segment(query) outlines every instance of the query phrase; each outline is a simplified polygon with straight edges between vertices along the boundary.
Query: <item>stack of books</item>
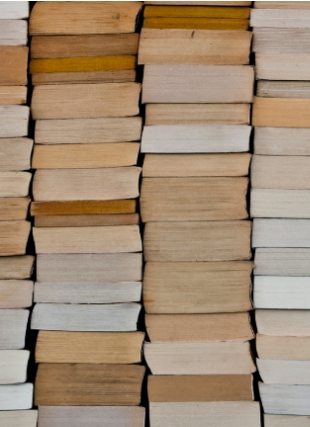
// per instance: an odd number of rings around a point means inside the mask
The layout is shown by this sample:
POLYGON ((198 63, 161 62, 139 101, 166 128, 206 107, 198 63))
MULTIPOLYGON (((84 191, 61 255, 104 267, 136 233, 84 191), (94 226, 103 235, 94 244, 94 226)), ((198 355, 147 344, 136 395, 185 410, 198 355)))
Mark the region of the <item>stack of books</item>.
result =
POLYGON ((0 425, 4 427, 36 427, 37 411, 31 409, 33 405, 33 384, 27 381, 27 370, 30 352, 26 347, 26 332, 33 295, 33 283, 30 279, 33 267, 34 257, 25 253, 30 231, 30 222, 26 221, 29 204, 29 185, 31 180, 30 161, 33 141, 27 137, 28 131, 29 107, 25 105, 27 97, 27 67, 28 55, 27 38, 29 7, 28 1, 20 2, 0 2, 0 165, 0 324, 0 425))
POLYGON ((143 130, 141 150, 145 154, 140 202, 142 220, 145 224, 144 235, 144 256, 146 262, 143 283, 143 300, 146 313, 146 329, 150 342, 145 343, 144 349, 146 361, 153 375, 148 377, 148 395, 150 403, 150 425, 168 427, 184 425, 209 426, 260 426, 259 404, 252 401, 252 374, 256 369, 251 356, 249 340, 254 338, 248 311, 252 308, 250 297, 252 267, 250 245, 251 224, 248 218, 246 199, 248 180, 250 127, 249 122, 249 109, 252 99, 254 75, 253 68, 248 65, 250 50, 251 34, 247 32, 249 8, 201 6, 199 2, 191 2, 192 6, 174 5, 170 6, 146 5, 144 12, 144 21, 140 41, 138 63, 144 65, 142 101, 146 106, 145 126, 143 130))
POLYGON ((144 422, 144 408, 140 407, 141 389, 145 369, 141 364, 141 349, 144 333, 136 330, 141 306, 142 247, 136 209, 140 168, 136 166, 141 130, 138 103, 141 85, 135 82, 138 35, 134 34, 136 17, 141 7, 140 2, 37 2, 30 15, 31 53, 30 71, 35 85, 32 100, 32 115, 35 120, 35 144, 32 161, 34 170, 32 214, 35 218, 34 237, 37 256, 37 274, 35 286, 35 304, 30 327, 39 331, 35 355, 38 366, 35 387, 35 404, 39 406, 39 426, 96 426, 104 420, 105 426, 142 427, 144 422))
POLYGON ((310 107, 310 75, 309 71, 310 57, 309 43, 310 31, 310 2, 255 2, 255 7, 252 11, 251 22, 254 28, 254 48, 257 66, 257 95, 253 106, 254 144, 251 178, 251 215, 254 219, 253 246, 256 250, 254 275, 254 304, 256 309, 258 368, 262 381, 259 386, 265 417, 265 427, 292 426, 303 426, 309 423, 310 407, 310 245, 310 107))

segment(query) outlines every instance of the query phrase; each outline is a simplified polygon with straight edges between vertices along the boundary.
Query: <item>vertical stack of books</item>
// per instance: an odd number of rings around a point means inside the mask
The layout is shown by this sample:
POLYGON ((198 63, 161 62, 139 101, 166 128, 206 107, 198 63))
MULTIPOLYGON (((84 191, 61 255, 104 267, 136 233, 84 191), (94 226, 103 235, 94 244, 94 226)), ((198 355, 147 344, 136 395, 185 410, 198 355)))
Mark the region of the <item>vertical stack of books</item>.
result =
POLYGON ((104 420, 104 426, 142 427, 144 422, 144 408, 139 407, 144 368, 141 364, 141 348, 144 334, 136 330, 140 309, 142 265, 141 242, 136 205, 140 168, 136 167, 141 130, 138 103, 141 86, 135 82, 138 35, 134 34, 137 15, 142 4, 138 2, 37 2, 33 8, 30 19, 30 33, 32 37, 30 70, 35 86, 32 99, 32 116, 36 120, 35 141, 32 165, 36 170, 33 183, 34 202, 30 211, 35 218, 34 237, 37 255, 37 274, 35 286, 35 306, 30 327, 39 331, 35 356, 38 367, 35 388, 35 404, 39 406, 39 426, 98 426, 104 420))
POLYGON ((34 256, 25 255, 30 231, 30 222, 26 221, 29 204, 29 186, 31 179, 31 173, 26 171, 30 169, 30 160, 33 143, 31 139, 27 138, 28 132, 29 108, 26 104, 27 96, 27 67, 28 55, 27 38, 29 7, 28 2, 0 2, 0 165, 0 324, 0 425, 4 427, 36 427, 37 411, 28 410, 33 407, 33 384, 27 381, 27 370, 30 353, 25 347, 26 330, 33 297, 33 282, 29 280, 32 274, 34 256))
POLYGON ((142 101, 146 106, 146 121, 142 136, 141 152, 145 153, 140 203, 142 220, 145 224, 144 235, 144 254, 146 263, 143 282, 143 300, 146 313, 146 328, 150 340, 144 347, 146 361, 153 375, 148 377, 148 395, 150 403, 150 422, 151 426, 174 427, 182 425, 209 426, 260 426, 259 404, 252 401, 252 373, 256 370, 250 352, 249 340, 254 338, 249 319, 252 263, 250 248, 251 223, 248 219, 246 200, 248 180, 250 126, 249 121, 249 104, 252 100, 254 75, 252 67, 248 66, 251 36, 247 31, 249 8, 200 6, 198 2, 191 2, 192 6, 185 6, 166 6, 146 5, 144 12, 144 24, 141 33, 138 62, 145 65, 144 70, 142 101))
POLYGON ((256 309, 258 368, 262 381, 259 386, 265 417, 265 427, 302 426, 309 424, 310 406, 310 213, 310 52, 309 46, 310 34, 310 2, 255 2, 255 7, 252 11, 251 22, 254 29, 254 49, 256 56, 258 85, 253 110, 253 123, 255 127, 254 148, 252 167, 251 215, 254 219, 253 246, 256 250, 255 258, 254 303, 256 309))

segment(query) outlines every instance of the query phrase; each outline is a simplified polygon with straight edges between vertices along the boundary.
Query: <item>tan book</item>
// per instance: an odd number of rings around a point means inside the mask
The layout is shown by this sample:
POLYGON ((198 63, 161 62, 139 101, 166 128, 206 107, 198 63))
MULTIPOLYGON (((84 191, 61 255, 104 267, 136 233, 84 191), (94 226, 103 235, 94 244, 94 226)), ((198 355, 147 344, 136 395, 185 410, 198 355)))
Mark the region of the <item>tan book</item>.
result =
POLYGON ((197 427, 204 427, 206 422, 206 415, 209 427, 225 427, 228 425, 231 427, 245 427, 251 425, 251 427, 258 427, 261 425, 260 420, 260 407, 258 402, 243 402, 156 402, 150 403, 150 419, 153 426, 161 426, 178 427, 183 424, 188 425, 194 424, 197 427))
POLYGON ((0 308, 23 308, 32 306, 33 297, 33 293, 34 283, 28 280, 12 280, 0 280, 0 308))
POLYGON ((9 46, 21 46, 27 44, 27 32, 28 28, 27 21, 23 20, 11 19, 0 19, 0 45, 9 46))
POLYGON ((76 2, 72 3, 59 3, 49 2, 39 3, 32 9, 29 24, 29 31, 30 35, 57 35, 88 34, 131 33, 135 31, 135 23, 138 12, 142 6, 142 2, 133 1, 124 5, 113 2, 108 2, 100 3, 92 1, 85 3, 76 2))
MULTIPOLYGON (((258 28, 253 28, 253 42, 252 51, 259 53, 310 53, 309 46, 309 33, 308 29, 297 28, 258 28)), ((290 2, 294 4, 299 2, 290 2)), ((289 1, 284 3, 290 3, 289 1)))
POLYGON ((34 265, 34 256, 30 255, 26 255, 22 256, 16 256, 0 257, 0 280, 9 279, 15 279, 17 280, 30 278, 32 274, 34 265))
POLYGON ((0 198, 0 215, 1 221, 24 220, 26 219, 28 211, 28 207, 30 202, 30 197, 19 198, 0 198))
POLYGON ((27 85, 27 76, 28 54, 28 47, 24 46, 0 46, 0 85, 27 85))
POLYGON ((132 364, 141 362, 141 348, 144 337, 144 332, 73 332, 39 331, 35 353, 36 363, 76 363, 109 364, 132 364))
POLYGON ((27 367, 30 354, 30 350, 0 350, 0 385, 22 383, 26 382, 27 376, 27 367))
POLYGON ((109 283, 125 281, 142 281, 142 253, 116 253, 114 254, 53 254, 37 255, 37 282, 54 283, 109 283))
POLYGON ((72 331, 99 332, 103 331, 107 332, 124 331, 136 331, 139 313, 142 305, 134 303, 114 304, 56 304, 48 303, 50 304, 37 303, 33 310, 31 321, 31 329, 54 331, 72 331))
POLYGON ((149 401, 152 402, 196 402, 219 401, 249 401, 253 400, 252 383, 252 375, 166 375, 164 376, 160 375, 158 376, 148 376, 147 388, 149 401))
POLYGON ((254 8, 263 9, 301 9, 303 10, 310 9, 310 2, 308 1, 258 1, 254 1, 254 8))
POLYGON ((183 16, 179 17, 145 17, 143 23, 144 28, 163 29, 178 29, 201 30, 248 30, 249 24, 249 20, 245 19, 234 19, 198 17, 192 17, 183 16))
POLYGON ((193 221, 191 222, 165 222, 147 223, 145 227, 144 238, 144 252, 145 260, 155 262, 202 261, 224 261, 245 260, 250 259, 250 244, 251 222, 247 221, 193 221))
POLYGON ((0 221, 0 256, 4 256, 21 255, 25 254, 27 244, 31 226, 30 222, 23 220, 19 220, 15 221, 0 221))
POLYGON ((256 94, 258 97, 273 98, 299 98, 310 99, 310 82, 292 81, 272 81, 260 80, 257 84, 256 94))
POLYGON ((203 124, 215 124, 219 125, 226 124, 249 124, 249 105, 243 104, 172 104, 166 103, 164 104, 147 104, 145 107, 145 125, 158 125, 203 124))
POLYGON ((94 85, 92 84, 56 85, 36 86, 33 92, 31 106, 32 116, 34 120, 41 119, 63 119, 86 118, 113 117, 119 117, 134 116, 139 114, 138 102, 141 85, 137 83, 102 83, 94 85))
POLYGON ((168 314, 160 315, 146 314, 145 319, 147 332, 151 342, 179 342, 220 341, 231 341, 250 340, 254 338, 254 334, 251 327, 250 318, 248 313, 227 313, 222 314, 168 314))
POLYGON ((43 73, 31 74, 31 82, 33 86, 42 85, 53 85, 73 83, 78 84, 85 83, 83 84, 96 83, 115 83, 136 82, 136 70, 132 69, 127 70, 120 70, 98 71, 72 72, 43 73))
POLYGON ((139 405, 140 401, 141 387, 145 371, 145 367, 140 365, 117 365, 95 364, 39 364, 35 385, 35 405, 43 406, 48 405, 57 405, 61 406, 74 405, 93 406, 100 405, 115 405, 120 406, 139 405))
POLYGON ((21 198, 28 197, 29 193, 29 188, 30 182, 32 178, 32 174, 28 172, 8 171, 0 172, 0 198, 21 198))
POLYGON ((26 138, 0 138, 0 147, 1 153, 0 166, 0 170, 3 171, 15 170, 16 171, 26 170, 31 168, 31 164, 30 162, 33 145, 33 140, 26 138))
MULTIPOLYGON (((310 420, 308 416, 300 416, 286 415, 282 415, 264 414, 264 423, 265 427, 290 427, 293 425, 296 427, 308 427, 310 424, 310 420)), ((296 2, 299 3, 305 3, 303 2, 296 2)), ((307 3, 309 2, 304 2, 307 3)))
POLYGON ((144 1, 144 4, 157 5, 182 5, 197 6, 201 5, 202 6, 251 6, 252 2, 248 1, 194 1, 186 1, 188 0, 182 1, 164 1, 157 0, 153 1, 144 1))
POLYGON ((249 60, 251 37, 251 33, 246 31, 223 31, 201 30, 191 31, 193 30, 171 29, 164 29, 160 30, 148 28, 142 28, 140 39, 138 61, 139 64, 185 64, 239 65, 248 64, 249 60))
POLYGON ((249 151, 249 142, 251 130, 251 126, 241 125, 171 125, 159 125, 155 126, 145 126, 143 130, 141 146, 141 153, 224 153, 249 151))
POLYGON ((25 348, 25 338, 27 326, 29 315, 29 310, 19 309, 0 309, 0 350, 19 350, 25 348))
POLYGON ((256 370, 256 368, 251 356, 249 342, 244 342, 230 342, 178 343, 144 343, 144 353, 147 364, 153 375, 233 375, 250 374, 256 370))
POLYGON ((4 410, 15 410, 32 409, 33 405, 33 383, 23 383, 25 384, 20 384, 0 385, 0 408, 1 412, 4 410))
POLYGON ((305 156, 310 155, 310 129, 304 128, 288 128, 266 127, 255 127, 254 150, 255 154, 269 155, 290 156, 305 156), (292 140, 298 140, 298 144, 292 144, 292 140))
POLYGON ((30 52, 31 58, 66 58, 73 57, 96 56, 123 55, 133 55, 138 54, 139 34, 113 34, 77 35, 73 35, 63 36, 59 35, 47 36, 34 36, 31 40, 31 47, 30 52))
POLYGON ((31 207, 31 216, 48 216, 52 215, 56 216, 61 215, 92 215, 115 214, 128 214, 136 212, 136 200, 113 200, 103 201, 72 201, 56 202, 32 202, 31 207))
POLYGON ((293 277, 302 276, 310 276, 310 249, 306 248, 257 248, 255 252, 255 260, 254 275, 293 276, 293 277))
POLYGON ((309 80, 310 53, 255 53, 256 63, 256 79, 279 80, 309 80))
POLYGON ((24 105, 0 105, 0 138, 13 138, 20 137, 28 135, 28 124, 30 108, 24 105))
POLYGON ((21 105, 26 103, 27 95, 27 87, 21 86, 0 86, 0 105, 4 105, 8 104, 13 105, 21 105))
POLYGON ((108 214, 100 215, 102 214, 92 215, 54 215, 36 216, 34 220, 34 225, 37 227, 80 227, 99 226, 122 225, 132 225, 140 223, 140 218, 138 213, 134 213, 132 214, 108 214))
POLYGON ((156 221, 184 221, 227 220, 244 219, 248 217, 246 202, 246 196, 248 184, 248 179, 244 177, 232 178, 208 178, 200 177, 172 178, 143 178, 141 188, 140 201, 141 217, 143 222, 156 221))
POLYGON ((261 359, 265 359, 306 360, 310 360, 310 337, 281 336, 272 336, 257 334, 256 339, 256 346, 258 355, 261 359))
POLYGON ((310 99, 299 99, 263 98, 259 98, 255 97, 253 108, 253 126, 281 127, 290 128, 310 128, 308 113, 310 105, 310 99))
POLYGON ((228 66, 214 65, 185 65, 145 65, 144 72, 142 98, 142 103, 247 103, 252 102, 254 75, 252 67, 243 65, 228 66))
POLYGON ((276 219, 255 218, 253 222, 252 247, 255 248, 259 247, 276 248, 274 247, 283 248, 310 248, 310 221, 307 219, 276 219))
POLYGON ((36 144, 61 144, 92 143, 130 141, 135 141, 140 140, 141 135, 142 121, 141 117, 127 117, 125 118, 100 118, 94 119, 50 120, 40 120, 36 121, 35 132, 35 140, 36 144))
POLYGON ((310 11, 306 8, 303 10, 297 8, 295 9, 265 9, 257 9, 255 8, 251 10, 251 16, 250 25, 253 27, 261 27, 284 28, 309 28, 310 11))
POLYGON ((119 143, 87 144, 72 144, 50 145, 35 145, 32 157, 32 168, 37 169, 55 169, 78 168, 92 168, 111 167, 130 166, 136 164, 139 151, 140 143, 120 142, 119 143))
POLYGON ((117 167, 113 168, 83 169, 47 169, 37 170, 34 175, 33 184, 33 196, 35 201, 66 201, 89 200, 114 200, 135 198, 139 196, 138 182, 141 168, 137 167, 117 167))
POLYGON ((176 5, 172 7, 169 5, 164 7, 160 4, 156 6, 151 6, 147 5, 144 9, 144 18, 153 17, 181 17, 214 18, 218 19, 222 18, 231 19, 241 19, 248 18, 250 14, 250 10, 247 8, 241 8, 233 7, 229 8, 215 7, 199 7, 189 7, 185 5, 184 7, 180 7, 176 5))
POLYGON ((245 262, 171 262, 166 261, 162 262, 147 262, 144 270, 143 289, 143 299, 146 312, 159 314, 166 313, 211 313, 238 312, 250 310, 252 306, 250 296, 252 263, 245 262))
POLYGON ((310 310, 255 310, 255 318, 259 334, 275 336, 294 336, 305 337, 310 336, 310 310))
POLYGON ((144 157, 142 172, 143 177, 192 177, 219 176, 223 177, 230 176, 244 176, 248 175, 249 165, 251 157, 251 153, 232 153, 226 154, 146 154, 144 157))
POLYGON ((27 2, 21 1, 12 2, 10 1, 2 1, 0 5, 0 9, 1 19, 21 19, 28 18, 29 16, 29 5, 27 2))
POLYGON ((266 359, 257 358, 256 360, 260 376, 265 384, 301 384, 310 385, 310 360, 288 360, 266 359))
MULTIPOLYGON (((0 422, 7 427, 37 427, 38 410, 15 410, 6 411, 2 410, 0 413, 0 422)), ((27 3, 22 1, 18 3, 27 3)), ((13 4, 18 2, 14 2, 13 4)), ((10 2, 5 2, 8 3, 10 2)))
MULTIPOLYGON (((124 406, 39 406, 39 427, 56 427, 65 422, 68 427, 83 427, 87 425, 90 427, 99 427, 102 423, 103 419, 106 427, 118 427, 123 424, 129 427, 144 427, 145 409, 144 407, 124 406)), ((15 427, 23 427, 19 425, 15 427)))

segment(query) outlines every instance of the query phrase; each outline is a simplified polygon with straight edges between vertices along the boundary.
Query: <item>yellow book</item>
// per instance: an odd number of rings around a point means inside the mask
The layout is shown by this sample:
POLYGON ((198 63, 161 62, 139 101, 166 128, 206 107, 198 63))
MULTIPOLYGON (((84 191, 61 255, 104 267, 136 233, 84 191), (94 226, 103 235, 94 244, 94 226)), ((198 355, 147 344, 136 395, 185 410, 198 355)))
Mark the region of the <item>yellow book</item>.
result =
POLYGON ((216 7, 194 6, 154 6, 150 5, 145 7, 144 12, 144 18, 157 17, 165 17, 200 18, 210 18, 241 19, 248 19, 250 15, 250 8, 244 7, 216 7))
POLYGON ((64 58, 40 59, 33 59, 30 61, 29 70, 30 74, 41 73, 50 73, 73 72, 109 71, 112 70, 125 70, 134 69, 136 65, 136 56, 132 55, 123 55, 119 56, 88 57, 64 58))
POLYGON ((206 18, 197 18, 161 17, 151 17, 144 19, 143 28, 164 29, 172 29, 213 30, 247 30, 249 25, 249 20, 243 19, 228 19, 206 18))

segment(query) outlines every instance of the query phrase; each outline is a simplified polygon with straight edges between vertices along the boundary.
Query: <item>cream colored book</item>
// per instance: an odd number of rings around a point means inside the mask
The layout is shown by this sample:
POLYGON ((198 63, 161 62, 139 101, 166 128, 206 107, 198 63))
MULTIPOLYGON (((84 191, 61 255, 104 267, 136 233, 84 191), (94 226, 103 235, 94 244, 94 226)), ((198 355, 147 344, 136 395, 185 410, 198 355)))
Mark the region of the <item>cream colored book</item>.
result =
POLYGON ((32 176, 32 174, 28 172, 10 171, 0 172, 0 198, 14 198, 27 197, 29 193, 29 187, 32 176))
POLYGON ((47 304, 37 303, 34 308, 31 319, 31 329, 62 331, 116 331, 136 331, 138 318, 141 308, 140 304, 134 303, 93 305, 87 304, 47 304))
POLYGON ((255 53, 256 63, 256 79, 277 80, 309 80, 310 53, 255 53))
POLYGON ((29 2, 25 1, 13 1, 15 2, 7 1, 2 1, 0 5, 0 12, 1 20, 14 19, 24 19, 29 17, 29 2))
POLYGON ((21 86, 0 86, 0 105, 8 105, 6 104, 15 105, 21 105, 26 103, 27 97, 27 87, 21 86))
POLYGON ((263 335, 280 336, 310 337, 310 310, 264 310, 259 309, 255 311, 255 316, 258 333, 263 335))
MULTIPOLYGON (((258 27, 253 29, 253 40, 252 51, 256 53, 310 53, 309 44, 309 33, 308 29, 296 28, 263 28, 258 27)), ((299 3, 297 2, 284 2, 287 3, 299 3)), ((260 0, 258 3, 262 3, 260 0)), ((301 2, 305 4, 306 2, 301 2)))
POLYGON ((28 28, 27 21, 14 19, 0 19, 0 45, 9 46, 27 45, 27 32, 28 28))
POLYGON ((33 383, 25 383, 24 384, 4 385, 0 385, 0 411, 7 410, 14 410, 31 409, 33 405, 33 383))
POLYGON ((0 105, 0 138, 10 138, 26 136, 28 135, 28 124, 30 108, 28 106, 18 105, 0 105))
POLYGON ((30 278, 32 274, 34 265, 34 256, 30 255, 26 255, 22 256, 14 256, 0 257, 0 280, 11 279, 9 280, 15 279, 17 280, 30 278))
POLYGON ((25 345, 25 337, 26 331, 29 315, 29 310, 19 309, 0 309, 0 350, 16 350, 23 349, 25 345))
POLYGON ((310 82, 290 81, 271 81, 259 80, 257 86, 256 94, 258 97, 273 98, 302 98, 306 99, 310 98, 310 82))
POLYGON ((180 342, 168 343, 150 343, 146 342, 144 345, 144 353, 147 364, 153 375, 182 375, 245 374, 249 374, 255 372, 256 368, 251 356, 249 342, 240 342, 222 342, 184 343, 180 342))
POLYGON ((257 248, 255 252, 255 260, 254 275, 259 275, 266 276, 270 275, 277 276, 310 276, 310 249, 304 248, 287 248, 257 248))
POLYGON ((0 256, 24 255, 26 251, 26 248, 30 232, 31 226, 30 222, 23 220, 18 220, 14 221, 0 221, 0 256))
POLYGON ((254 150, 255 154, 267 155, 290 156, 305 156, 310 155, 310 129, 304 128, 259 127, 255 127, 254 146, 254 150), (292 140, 298 140, 298 144, 293 144, 292 140))
POLYGON ((145 65, 144 72, 142 98, 142 103, 231 103, 252 103, 254 76, 253 67, 244 65, 233 65, 229 66, 215 65, 185 65, 145 65))
POLYGON ((16 197, 14 198, 0 198, 0 216, 1 220, 7 221, 18 220, 23 220, 27 218, 28 209, 30 201, 30 197, 26 197, 20 198, 16 197))
POLYGON ((0 384, 11 384, 24 383, 27 378, 27 370, 28 362, 30 355, 30 350, 0 350, 0 384))
POLYGON ((257 334, 256 339, 256 347, 259 358, 266 359, 294 360, 303 360, 305 361, 310 359, 310 337, 280 336, 271 336, 267 335, 257 334))
MULTIPOLYGON (((310 423, 310 418, 306 416, 281 415, 264 414, 264 423, 265 427, 291 427, 292 425, 295 427, 309 427, 310 423)), ((302 2, 296 2, 299 3, 304 3, 302 2)), ((304 2, 307 3, 309 2, 304 2)))
POLYGON ((250 25, 253 27, 260 27, 283 28, 310 28, 310 10, 304 9, 305 10, 297 9, 265 9, 257 9, 255 8, 251 10, 251 14, 250 25))
POLYGON ((254 1, 254 8, 263 9, 300 9, 305 10, 310 9, 310 2, 308 1, 283 1, 279 0, 281 1, 254 1))
POLYGON ((0 171, 20 171, 30 169, 31 165, 30 160, 33 147, 33 140, 26 138, 1 138, 0 141, 1 158, 0 159, 0 171))
MULTIPOLYGON (((38 410, 14 410, 6 411, 2 410, 0 413, 0 422, 6 427, 37 427, 38 410)), ((25 1, 20 3, 26 3, 25 1)))
POLYGON ((260 376, 265 384, 310 384, 310 361, 290 360, 264 359, 258 358, 257 357, 256 361, 258 369, 260 376))
POLYGON ((0 308, 24 308, 32 306, 33 297, 33 293, 34 283, 29 280, 12 280, 0 280, 0 308))

